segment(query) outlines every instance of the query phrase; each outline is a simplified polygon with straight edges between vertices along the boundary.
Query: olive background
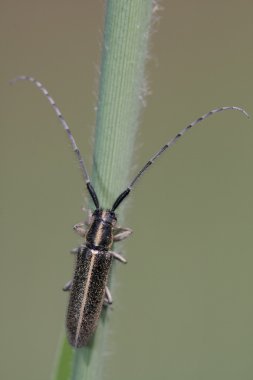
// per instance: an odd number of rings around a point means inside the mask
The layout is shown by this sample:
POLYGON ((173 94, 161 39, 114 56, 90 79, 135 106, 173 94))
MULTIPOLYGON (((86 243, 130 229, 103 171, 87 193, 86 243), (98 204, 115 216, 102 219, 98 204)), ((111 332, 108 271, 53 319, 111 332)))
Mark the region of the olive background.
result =
MULTIPOLYGON (((237 112, 228 111, 210 118, 188 134, 169 152, 160 159, 140 181, 128 202, 126 222, 135 232, 123 246, 129 262, 127 266, 117 265, 117 286, 113 308, 110 312, 110 329, 104 374, 104 380, 150 379, 197 380, 253 379, 253 294, 252 212, 253 208, 252 151, 253 124, 237 112)), ((72 226, 85 218, 82 208, 87 197, 75 158, 54 113, 45 99, 30 83, 21 82, 9 87, 8 80, 20 74, 31 74, 43 82, 60 107, 90 167, 91 162, 104 9, 104 1, 32 1, 2 0, 0 16, 0 105, 1 146, 0 229, 1 233, 0 294, 1 304, 0 321, 0 378, 7 380, 48 380, 54 366, 57 347, 64 332, 64 322, 67 297, 60 289, 72 274, 73 259, 67 252, 81 241, 73 233, 72 226)), ((142 111, 132 170, 132 175, 171 137, 196 118, 218 106, 234 105, 243 106, 253 116, 253 51, 253 3, 249 0, 215 0, 211 1, 189 0, 159 1, 160 8, 152 29, 146 76, 149 89, 145 107, 142 111)))

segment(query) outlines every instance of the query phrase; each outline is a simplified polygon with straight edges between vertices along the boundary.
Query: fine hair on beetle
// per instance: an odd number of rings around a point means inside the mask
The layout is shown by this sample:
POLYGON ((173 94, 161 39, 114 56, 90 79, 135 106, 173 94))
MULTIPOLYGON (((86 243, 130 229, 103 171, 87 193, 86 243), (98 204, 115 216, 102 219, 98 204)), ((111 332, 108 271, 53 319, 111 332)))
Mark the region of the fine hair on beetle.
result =
POLYGON ((236 110, 242 112, 245 116, 250 117, 245 110, 236 106, 229 106, 217 108, 210 111, 197 119, 178 132, 176 136, 170 140, 157 151, 147 162, 128 185, 125 190, 121 192, 112 205, 111 209, 105 209, 101 208, 96 192, 92 185, 82 156, 68 125, 56 103, 42 84, 34 78, 30 76, 18 76, 10 82, 13 83, 20 80, 31 81, 45 95, 56 114, 62 126, 66 132, 79 164, 84 182, 94 204, 95 208, 94 212, 89 211, 87 221, 75 225, 74 229, 84 240, 83 245, 70 251, 76 255, 76 264, 73 279, 64 286, 63 290, 70 291, 70 295, 66 320, 66 326, 69 343, 75 348, 79 348, 88 344, 96 329, 103 305, 108 305, 112 303, 112 297, 109 289, 107 285, 113 259, 116 259, 125 264, 126 262, 125 258, 119 253, 112 251, 113 243, 120 241, 126 238, 132 233, 132 229, 117 226, 117 219, 115 211, 129 194, 132 190, 138 180, 163 152, 172 147, 177 141, 181 137, 190 129, 213 114, 228 110, 236 110))

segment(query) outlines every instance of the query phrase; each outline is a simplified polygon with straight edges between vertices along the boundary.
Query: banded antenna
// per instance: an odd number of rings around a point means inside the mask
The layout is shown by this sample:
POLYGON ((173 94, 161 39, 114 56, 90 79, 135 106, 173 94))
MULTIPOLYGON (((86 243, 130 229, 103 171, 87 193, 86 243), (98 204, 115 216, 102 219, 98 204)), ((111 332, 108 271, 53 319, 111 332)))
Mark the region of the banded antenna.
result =
POLYGON ((196 125, 210 116, 216 113, 228 110, 236 110, 242 112, 248 119, 250 115, 243 109, 239 107, 235 106, 225 106, 227 107, 222 107, 212 110, 200 117, 184 128, 173 138, 170 140, 157 152, 150 159, 137 174, 127 187, 118 197, 114 203, 111 210, 114 211, 128 195, 132 190, 134 186, 137 181, 155 161, 158 158, 168 149, 169 149, 189 130, 196 125))
POLYGON ((81 171, 83 178, 89 193, 90 194, 96 208, 99 209, 99 203, 98 198, 94 189, 91 183, 84 161, 82 157, 79 149, 71 132, 69 127, 62 114, 59 108, 56 104, 54 100, 49 94, 47 90, 42 84, 41 82, 30 76, 18 76, 9 82, 14 85, 17 81, 22 80, 29 81, 33 83, 46 97, 50 104, 54 110, 62 126, 66 132, 71 144, 73 150, 76 155, 81 171))
MULTIPOLYGON (((210 116, 214 114, 228 110, 234 110, 242 112, 248 119, 249 117, 248 113, 242 108, 235 106, 225 106, 227 107, 222 107, 212 110, 200 117, 184 128, 173 138, 166 143, 159 151, 155 153, 137 174, 127 187, 117 198, 113 204, 111 211, 114 212, 122 202, 128 195, 132 190, 134 186, 137 181, 155 161, 155 160, 161 156, 163 152, 172 147, 177 141, 181 137, 189 130, 196 125, 206 119, 210 116)), ((63 116, 60 110, 53 99, 49 94, 46 88, 42 84, 41 82, 30 76, 19 76, 15 78, 9 83, 13 84, 20 80, 24 80, 32 82, 46 97, 51 105, 60 121, 61 124, 66 132, 72 146, 73 150, 77 157, 83 178, 89 193, 97 210, 99 207, 99 203, 98 198, 94 189, 92 185, 83 159, 68 125, 63 116)))

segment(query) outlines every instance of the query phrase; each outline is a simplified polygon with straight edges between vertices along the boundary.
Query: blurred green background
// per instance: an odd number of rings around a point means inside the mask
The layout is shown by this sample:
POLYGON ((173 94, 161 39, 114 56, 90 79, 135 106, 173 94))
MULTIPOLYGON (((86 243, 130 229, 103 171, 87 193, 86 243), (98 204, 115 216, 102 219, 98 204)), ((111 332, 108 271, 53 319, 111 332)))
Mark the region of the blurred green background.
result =
MULTIPOLYGON (((252 118, 249 122, 239 113, 230 111, 212 117, 191 133, 161 159, 140 182, 128 203, 127 225, 134 229, 134 235, 125 244, 128 260, 128 266, 117 265, 118 287, 110 317, 111 333, 106 355, 105 380, 171 379, 176 380, 233 380, 253 378, 253 311, 252 196, 253 184, 251 169, 253 160, 252 139, 252 118)), ((44 83, 62 110, 89 165, 91 158, 104 9, 104 1, 3 1, 1 5, 0 23, 1 145, 1 204, 0 208, 1 236, 1 273, 0 378, 7 380, 48 380, 54 366, 56 350, 63 332, 67 297, 60 289, 72 274, 72 257, 67 253, 79 240, 72 231, 72 225, 84 219, 81 207, 85 205, 86 196, 77 164, 61 127, 45 99, 31 84, 22 82, 13 87, 8 86, 8 80, 19 74, 33 75, 44 83)), ((240 105, 253 115, 252 99, 253 37, 253 2, 248 0, 180 1, 160 1, 161 8, 151 34, 150 53, 146 76, 151 95, 145 98, 147 105, 142 114, 132 174, 163 144, 189 122, 213 108, 225 105, 240 105)))

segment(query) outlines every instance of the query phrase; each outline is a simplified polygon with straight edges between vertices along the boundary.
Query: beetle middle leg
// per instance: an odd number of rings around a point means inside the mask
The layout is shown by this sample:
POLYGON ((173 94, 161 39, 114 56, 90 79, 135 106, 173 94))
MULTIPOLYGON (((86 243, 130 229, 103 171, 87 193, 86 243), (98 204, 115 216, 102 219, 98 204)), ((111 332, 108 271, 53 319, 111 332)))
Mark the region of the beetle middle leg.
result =
MULTIPOLYGON (((74 254, 75 255, 82 253, 85 247, 86 246, 82 245, 78 247, 71 250, 70 253, 74 254)), ((69 280, 64 286, 62 289, 64 291, 71 291, 73 282, 73 280, 69 280)))
POLYGON ((72 285, 73 281, 71 280, 67 282, 64 286, 62 290, 65 291, 70 291, 72 289, 72 285))

